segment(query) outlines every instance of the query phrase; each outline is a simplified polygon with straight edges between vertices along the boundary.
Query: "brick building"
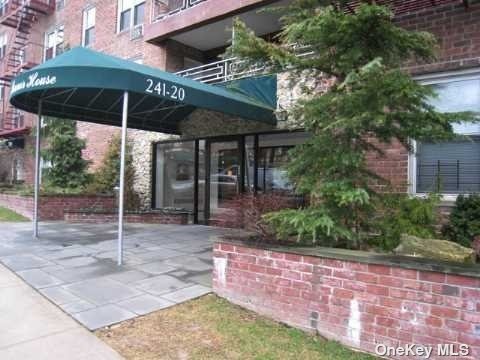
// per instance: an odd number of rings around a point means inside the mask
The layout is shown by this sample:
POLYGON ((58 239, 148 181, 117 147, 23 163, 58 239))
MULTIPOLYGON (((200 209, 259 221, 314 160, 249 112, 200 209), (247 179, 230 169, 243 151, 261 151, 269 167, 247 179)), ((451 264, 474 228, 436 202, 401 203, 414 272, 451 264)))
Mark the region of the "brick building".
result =
MULTIPOLYGON (((0 138, 4 139, 0 156, 0 181, 10 180, 32 182, 33 163, 31 152, 32 137, 28 134, 34 123, 34 117, 17 111, 7 104, 10 80, 21 71, 58 55, 70 47, 83 46, 208 83, 217 83, 261 73, 242 74, 235 70, 235 59, 219 59, 231 37, 229 29, 234 16, 239 16, 259 35, 268 38, 279 30, 278 14, 258 13, 258 8, 272 3, 287 4, 289 0, 240 0, 236 1, 214 0, 28 0, 5 0, 0 11, 0 55, 3 59, 1 71, 3 105, 0 126, 0 138)), ((279 120, 276 128, 224 118, 220 114, 206 113, 184 120, 180 127, 181 141, 170 135, 134 130, 129 132, 135 158, 136 186, 145 207, 161 208, 172 207, 191 210, 198 222, 215 219, 216 215, 226 211, 228 200, 241 191, 253 188, 263 192, 289 188, 282 166, 285 162, 288 149, 308 136, 300 131, 276 131, 281 128, 290 130, 287 121, 279 120)), ((454 0, 395 2, 396 22, 407 29, 432 31, 439 39, 438 60, 431 64, 409 64, 408 69, 425 85, 435 86, 440 95, 433 104, 443 111, 480 110, 480 2, 454 0)), ((416 154, 410 154, 398 144, 386 149, 386 158, 371 158, 372 167, 381 175, 390 179, 401 192, 422 193, 439 188, 449 195, 480 190, 480 142, 475 141, 480 131, 477 126, 464 126, 460 124, 456 129, 459 133, 471 135, 471 140, 437 144, 416 144, 416 154)), ((92 160, 93 170, 100 164, 109 139, 118 129, 109 126, 78 122, 78 134, 87 140, 86 158, 92 160)), ((301 93, 299 89, 291 89, 280 73, 277 85, 278 108, 286 108, 301 93)))

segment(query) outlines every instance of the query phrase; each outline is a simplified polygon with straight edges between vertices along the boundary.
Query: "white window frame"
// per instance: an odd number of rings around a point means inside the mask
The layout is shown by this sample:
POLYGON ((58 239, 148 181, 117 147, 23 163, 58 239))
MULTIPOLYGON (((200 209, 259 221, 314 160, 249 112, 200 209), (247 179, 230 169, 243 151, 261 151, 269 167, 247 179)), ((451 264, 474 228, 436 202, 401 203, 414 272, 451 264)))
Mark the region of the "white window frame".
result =
MULTIPOLYGON (((414 80, 425 86, 467 80, 480 80, 480 67, 472 69, 453 71, 415 76, 414 80)), ((409 152, 408 161, 408 178, 409 184, 408 191, 410 195, 421 197, 425 197, 429 194, 423 193, 417 193, 417 142, 413 139, 411 139, 412 148, 413 152, 409 152)), ((459 194, 441 194, 443 201, 455 201, 459 194)), ((480 132, 468 134, 471 135, 480 135, 480 132)))
POLYGON ((2 51, 0 51, 0 56, 1 54, 0 60, 5 58, 6 56, 7 49, 8 43, 8 36, 6 32, 2 32, 4 33, 0 33, 0 48, 5 48, 5 51, 2 55, 2 51))
POLYGON ((86 47, 92 46, 95 41, 95 37, 96 17, 96 7, 94 6, 90 6, 86 8, 85 8, 83 12, 82 29, 82 46, 88 46, 86 47), (93 28, 94 30, 94 41, 87 45, 85 42, 86 40, 86 32, 93 28), (94 11, 93 18, 93 25, 88 26, 88 16, 90 11, 94 11))
POLYGON ((0 16, 3 16, 5 14, 6 10, 6 8, 10 0, 0 0, 0 16))
POLYGON ((64 9, 66 4, 65 5, 66 1, 67 0, 56 0, 55 3, 55 7, 56 11, 59 11, 64 9))
POLYGON ((134 25, 134 13, 135 7, 143 3, 145 3, 144 8, 146 11, 146 0, 118 0, 117 5, 117 33, 121 33, 126 32, 130 30, 135 26, 141 25, 145 23, 146 12, 144 15, 144 20, 142 24, 140 24, 134 25), (129 27, 122 30, 120 29, 121 21, 121 13, 130 10, 130 20, 129 27), (131 2, 131 4, 129 8, 124 8, 123 10, 123 2, 126 1, 131 2))
POLYGON ((63 40, 62 42, 65 46, 65 36, 64 25, 62 24, 63 25, 58 25, 53 28, 45 33, 44 42, 44 52, 43 57, 45 62, 47 59, 47 52, 49 48, 48 45, 48 40, 50 35, 54 35, 55 43, 53 47, 53 53, 51 59, 55 58, 57 55, 57 45, 59 44, 58 39, 58 34, 60 33, 60 29, 63 33, 63 40))

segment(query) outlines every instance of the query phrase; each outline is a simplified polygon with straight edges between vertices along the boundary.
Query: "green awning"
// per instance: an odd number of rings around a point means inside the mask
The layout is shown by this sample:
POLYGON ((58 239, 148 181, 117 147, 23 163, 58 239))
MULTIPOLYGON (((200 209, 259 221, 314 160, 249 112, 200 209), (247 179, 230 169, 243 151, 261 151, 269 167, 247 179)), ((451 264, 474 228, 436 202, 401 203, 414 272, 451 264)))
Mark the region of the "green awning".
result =
POLYGON ((13 106, 31 113, 37 113, 40 99, 42 103, 42 115, 119 126, 121 125, 123 91, 129 91, 129 106, 128 127, 168 133, 178 133, 177 124, 197 108, 215 111, 252 121, 258 121, 274 125, 276 121, 275 116, 276 87, 272 87, 272 81, 259 81, 258 86, 241 87, 208 85, 163 71, 81 47, 77 47, 61 55, 17 76, 12 83, 10 101, 13 106), (248 88, 255 90, 248 94, 248 88))

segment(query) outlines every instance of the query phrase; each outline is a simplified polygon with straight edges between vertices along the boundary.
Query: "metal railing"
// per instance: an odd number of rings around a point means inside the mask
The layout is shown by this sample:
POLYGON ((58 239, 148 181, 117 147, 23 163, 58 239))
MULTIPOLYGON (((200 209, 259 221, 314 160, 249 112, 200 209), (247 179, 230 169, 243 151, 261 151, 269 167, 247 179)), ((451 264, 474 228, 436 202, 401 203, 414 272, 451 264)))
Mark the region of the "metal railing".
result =
POLYGON ((216 83, 225 82, 242 78, 254 76, 262 73, 266 71, 266 66, 262 64, 246 68, 243 66, 245 62, 235 58, 231 58, 222 60, 177 72, 176 75, 188 78, 205 83, 216 83))
POLYGON ((480 191, 480 163, 466 162, 458 160, 450 161, 445 161, 437 160, 436 162, 422 163, 417 163, 417 192, 427 192, 456 193, 466 193, 474 191, 476 192, 480 191))
MULTIPOLYGON (((268 65, 264 63, 260 63, 252 65, 235 57, 230 58, 210 63, 187 69, 177 72, 176 75, 189 78, 198 81, 205 83, 220 83, 258 75, 268 72, 268 65)), ((298 57, 305 57, 313 55, 315 53, 306 46, 291 45, 298 57)))
POLYGON ((155 0, 153 3, 153 17, 152 22, 155 22, 177 14, 183 11, 193 7, 208 0, 155 0))

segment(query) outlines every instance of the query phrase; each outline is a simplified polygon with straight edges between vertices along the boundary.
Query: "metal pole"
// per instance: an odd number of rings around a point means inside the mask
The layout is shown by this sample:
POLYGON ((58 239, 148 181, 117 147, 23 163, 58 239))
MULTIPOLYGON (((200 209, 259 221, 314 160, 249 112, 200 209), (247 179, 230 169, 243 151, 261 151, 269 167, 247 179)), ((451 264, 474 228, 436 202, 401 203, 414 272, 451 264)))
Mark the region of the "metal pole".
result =
POLYGON ((129 93, 125 90, 123 97, 122 127, 121 138, 121 151, 119 192, 119 210, 118 217, 119 215, 118 224, 118 266, 122 265, 123 261, 123 229, 124 203, 125 171, 126 143, 127 137, 127 127, 128 111, 129 93))
POLYGON ((35 173, 34 196, 34 203, 33 226, 34 224, 33 232, 34 238, 38 238, 38 234, 39 202, 39 190, 41 173, 40 166, 40 142, 41 122, 42 106, 42 102, 40 99, 38 107, 38 115, 36 131, 35 157, 35 173))

